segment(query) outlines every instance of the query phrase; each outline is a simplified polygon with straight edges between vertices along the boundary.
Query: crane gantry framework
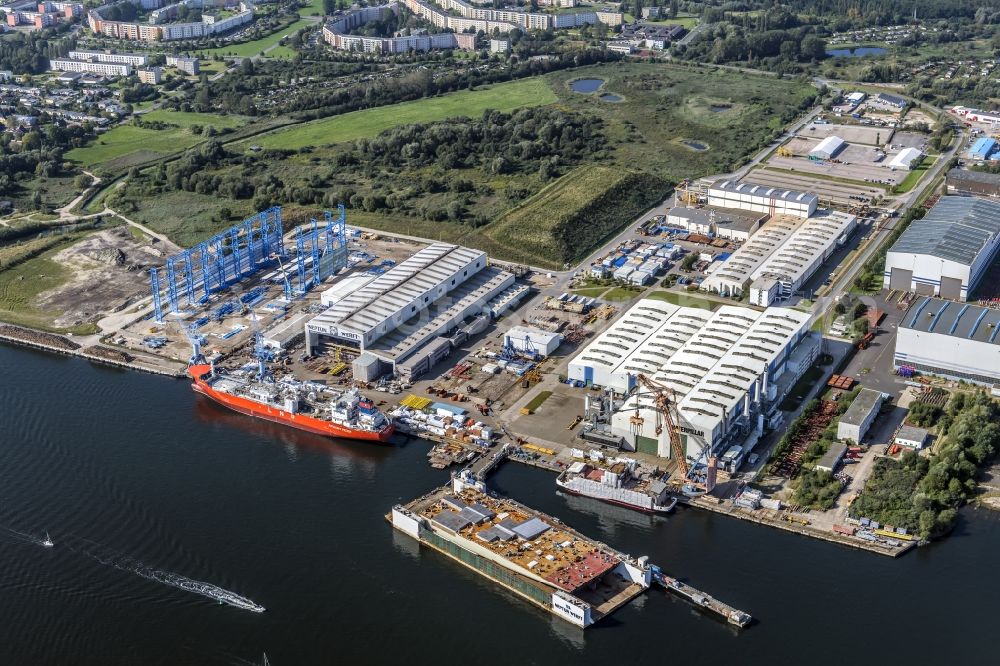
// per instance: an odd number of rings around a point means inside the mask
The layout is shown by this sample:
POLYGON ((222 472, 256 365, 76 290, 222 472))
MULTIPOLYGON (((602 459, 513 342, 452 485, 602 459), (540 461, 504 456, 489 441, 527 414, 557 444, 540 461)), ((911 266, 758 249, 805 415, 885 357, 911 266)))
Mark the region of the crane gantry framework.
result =
POLYGON ((640 414, 640 406, 639 397, 646 395, 652 396, 656 415, 656 424, 655 431, 658 437, 662 432, 665 425, 667 429, 671 448, 671 455, 677 462, 683 477, 687 478, 688 470, 685 450, 677 430, 676 397, 673 389, 658 382, 641 373, 637 375, 637 381, 645 391, 635 393, 636 401, 635 412, 630 418, 630 423, 634 432, 638 432, 643 426, 645 419, 640 414))
POLYGON ((656 415, 655 432, 658 437, 666 427, 670 442, 671 456, 676 462, 681 473, 684 494, 691 496, 698 496, 712 491, 716 481, 715 471, 716 461, 707 447, 703 447, 701 457, 695 463, 695 469, 702 458, 707 458, 707 467, 703 473, 695 473, 691 479, 694 470, 688 464, 686 446, 681 440, 678 430, 679 418, 676 408, 676 395, 673 389, 641 373, 636 376, 640 388, 633 396, 636 400, 634 413, 630 417, 630 423, 633 433, 638 434, 646 421, 640 412, 640 397, 651 396, 653 400, 653 408, 656 415))

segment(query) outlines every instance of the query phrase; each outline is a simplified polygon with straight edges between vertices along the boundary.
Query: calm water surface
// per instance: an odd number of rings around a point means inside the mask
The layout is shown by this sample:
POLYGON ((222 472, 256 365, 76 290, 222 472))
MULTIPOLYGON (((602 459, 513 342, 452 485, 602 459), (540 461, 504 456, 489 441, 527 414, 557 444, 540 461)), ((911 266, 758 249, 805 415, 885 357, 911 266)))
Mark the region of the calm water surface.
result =
POLYGON ((185 382, 100 368, 81 361, 0 346, 0 663, 13 665, 260 664, 265 653, 272 665, 473 663, 477 664, 662 663, 667 659, 717 665, 966 663, 996 654, 985 646, 994 634, 1000 523, 995 514, 967 511, 955 537, 895 561, 704 513, 684 511, 663 519, 556 494, 551 474, 508 464, 492 479, 493 486, 629 553, 646 554, 668 571, 753 614, 760 622, 740 634, 656 589, 584 634, 391 530, 382 515, 395 503, 421 495, 448 477, 426 465, 427 446, 416 441, 396 448, 333 442, 227 413, 192 393, 185 382), (137 564, 223 586, 267 607, 263 614, 247 613, 133 574, 137 564), (57 545, 47 550, 28 538, 47 531, 57 545), (931 627, 934 635, 923 639, 913 627, 931 627))

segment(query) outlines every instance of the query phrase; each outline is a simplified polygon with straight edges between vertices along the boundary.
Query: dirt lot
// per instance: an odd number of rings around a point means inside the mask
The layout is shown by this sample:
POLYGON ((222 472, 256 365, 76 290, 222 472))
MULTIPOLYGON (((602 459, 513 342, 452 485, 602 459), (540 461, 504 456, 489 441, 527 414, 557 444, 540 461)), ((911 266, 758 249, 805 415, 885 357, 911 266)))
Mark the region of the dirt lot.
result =
MULTIPOLYGON (((806 174, 814 174, 820 178, 839 178, 865 182, 880 181, 897 182, 902 180, 906 173, 901 171, 893 172, 889 168, 873 162, 869 159, 866 163, 838 164, 831 162, 814 162, 808 159, 774 156, 767 162, 768 166, 802 172, 806 174)), ((854 147, 850 147, 841 153, 851 154, 854 147)), ((886 157, 883 163, 887 163, 892 157, 886 157)), ((836 159, 844 160, 839 154, 836 159)))
POLYGON ((753 170, 748 176, 748 180, 759 184, 794 189, 816 193, 824 202, 831 201, 836 205, 849 206, 856 203, 850 196, 864 195, 873 197, 886 194, 884 190, 873 186, 864 187, 830 181, 825 181, 820 177, 807 174, 793 174, 765 169, 753 170))
POLYGON ((96 320, 104 313, 117 310, 149 293, 149 277, 148 268, 162 263, 163 256, 160 250, 147 242, 140 242, 126 228, 122 227, 98 232, 59 252, 52 259, 72 271, 72 277, 60 287, 40 294, 38 298, 39 306, 44 309, 63 312, 62 316, 54 320, 55 327, 67 327, 96 320))
POLYGON ((821 139, 834 134, 850 144, 866 144, 872 146, 887 142, 891 139, 893 130, 891 128, 859 126, 855 125, 821 124, 814 123, 805 127, 800 131, 799 136, 812 139, 821 139))

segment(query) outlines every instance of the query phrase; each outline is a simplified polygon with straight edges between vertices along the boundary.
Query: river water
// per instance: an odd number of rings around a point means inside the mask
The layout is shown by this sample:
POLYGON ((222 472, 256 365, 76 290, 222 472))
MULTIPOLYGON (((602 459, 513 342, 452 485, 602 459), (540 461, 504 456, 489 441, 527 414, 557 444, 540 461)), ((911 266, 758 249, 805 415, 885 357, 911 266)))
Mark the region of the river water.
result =
POLYGON ((701 664, 961 663, 985 657, 995 623, 996 554, 1000 549, 1000 517, 966 510, 955 536, 896 561, 701 512, 685 510, 663 519, 556 494, 551 474, 509 463, 491 479, 492 486, 632 555, 646 554, 671 573, 756 616, 757 624, 740 633, 655 589, 585 633, 565 624, 463 568, 393 532, 382 516, 394 503, 420 496, 449 476, 426 465, 426 445, 417 441, 394 448, 335 442, 230 414, 192 393, 186 382, 101 368, 80 360, 0 346, 0 663, 16 665, 261 664, 265 653, 273 666, 324 664, 448 664, 661 663, 665 659, 701 664), (241 610, 134 573, 139 568, 216 584, 268 608, 263 614, 241 610), (35 542, 48 531, 56 546, 46 549, 35 542))

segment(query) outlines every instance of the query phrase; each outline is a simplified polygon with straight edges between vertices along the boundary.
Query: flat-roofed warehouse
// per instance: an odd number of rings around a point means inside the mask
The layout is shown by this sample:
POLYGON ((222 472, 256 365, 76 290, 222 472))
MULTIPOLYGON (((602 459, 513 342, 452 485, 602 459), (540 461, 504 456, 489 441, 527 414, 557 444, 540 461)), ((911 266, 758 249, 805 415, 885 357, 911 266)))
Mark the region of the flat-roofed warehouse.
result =
MULTIPOLYGON (((761 418, 814 361, 820 349, 819 337, 809 335, 809 314, 775 307, 762 312, 740 306, 723 306, 715 311, 679 306, 653 299, 642 299, 621 317, 617 323, 585 347, 570 363, 567 376, 627 392, 635 387, 637 374, 643 374, 672 388, 676 394, 680 429, 689 457, 696 458, 705 445, 715 451, 760 435, 761 418)), ((669 434, 664 431, 657 435, 651 396, 632 395, 612 418, 611 432, 625 441, 627 448, 666 457, 670 456, 669 434), (631 420, 638 402, 643 425, 637 430, 631 420)))
POLYGON ((420 250, 385 273, 336 301, 306 324, 307 347, 311 351, 323 338, 370 352, 394 365, 413 354, 428 341, 453 329, 469 316, 482 314, 487 303, 514 283, 513 275, 488 264, 486 253, 478 250, 442 243, 436 243, 420 250))
POLYGON ((996 198, 1000 197, 1000 174, 995 174, 984 172, 969 171, 957 168, 948 171, 946 183, 948 194, 968 194, 996 198))
POLYGON ((965 301, 979 283, 995 256, 1000 245, 1000 203, 969 197, 944 196, 920 219, 914 220, 887 253, 885 264, 884 286, 890 289, 965 301))
POLYGON ((894 368, 909 367, 922 373, 985 385, 1000 384, 1000 310, 928 297, 918 298, 904 315, 898 326, 895 339, 894 368))
POLYGON ((676 207, 667 212, 666 222, 669 227, 683 229, 690 233, 709 234, 731 240, 746 241, 756 232, 767 218, 767 214, 740 210, 709 207, 696 208, 676 207))
POLYGON ((746 182, 739 183, 732 180, 719 180, 708 187, 708 205, 715 207, 754 211, 773 215, 791 215, 804 218, 811 216, 818 206, 818 198, 815 194, 783 189, 746 182))

